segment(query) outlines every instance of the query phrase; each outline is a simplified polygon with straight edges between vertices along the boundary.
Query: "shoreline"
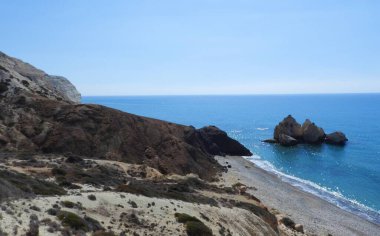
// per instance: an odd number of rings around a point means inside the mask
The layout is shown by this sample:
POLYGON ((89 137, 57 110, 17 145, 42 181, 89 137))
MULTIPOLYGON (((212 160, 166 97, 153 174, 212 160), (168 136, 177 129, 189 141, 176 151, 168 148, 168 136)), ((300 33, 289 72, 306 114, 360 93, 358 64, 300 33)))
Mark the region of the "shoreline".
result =
POLYGON ((271 208, 288 215, 297 222, 303 224, 306 234, 325 235, 329 234, 336 235, 377 235, 380 231, 380 226, 345 210, 317 196, 302 190, 282 180, 276 175, 261 168, 242 157, 230 156, 222 157, 218 156, 214 158, 222 165, 231 165, 227 173, 223 173, 222 178, 225 185, 232 185, 239 182, 255 189, 255 190, 250 189, 247 191, 260 199, 262 203, 271 208))

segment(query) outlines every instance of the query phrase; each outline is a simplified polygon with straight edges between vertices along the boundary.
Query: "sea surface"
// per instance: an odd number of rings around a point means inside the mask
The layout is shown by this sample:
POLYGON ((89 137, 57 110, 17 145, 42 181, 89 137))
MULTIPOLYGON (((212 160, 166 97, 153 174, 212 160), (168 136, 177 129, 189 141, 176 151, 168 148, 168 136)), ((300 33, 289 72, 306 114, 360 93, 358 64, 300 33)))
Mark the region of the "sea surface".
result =
POLYGON ((215 125, 226 131, 229 135, 242 143, 254 153, 253 157, 247 158, 259 166, 276 174, 283 180, 297 187, 314 194, 336 205, 371 221, 380 224, 380 94, 347 94, 343 95, 266 95, 244 96, 141 96, 119 97, 84 97, 81 102, 101 104, 124 111, 140 115, 188 125, 192 125, 198 128, 208 125, 215 125), (350 141, 343 147, 324 145, 299 145, 295 147, 287 148, 276 145, 264 143, 260 141, 272 137, 274 128, 281 120, 289 114, 293 115, 301 124, 308 117, 319 126, 323 127, 326 133, 338 130, 343 131, 350 141))

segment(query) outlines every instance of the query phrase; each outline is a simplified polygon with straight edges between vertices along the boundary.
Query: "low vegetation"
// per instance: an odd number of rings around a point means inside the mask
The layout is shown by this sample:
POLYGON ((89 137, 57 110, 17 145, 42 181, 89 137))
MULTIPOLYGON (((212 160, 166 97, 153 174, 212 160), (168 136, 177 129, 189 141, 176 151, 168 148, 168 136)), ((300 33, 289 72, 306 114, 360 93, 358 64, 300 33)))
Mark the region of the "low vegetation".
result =
POLYGON ((76 230, 79 230, 88 231, 88 228, 85 220, 79 216, 74 213, 65 211, 60 211, 57 216, 64 226, 67 226, 76 230))
POLYGON ((212 230, 208 227, 201 221, 197 218, 184 213, 176 213, 175 216, 178 222, 181 223, 185 224, 187 235, 192 236, 212 236, 212 230))

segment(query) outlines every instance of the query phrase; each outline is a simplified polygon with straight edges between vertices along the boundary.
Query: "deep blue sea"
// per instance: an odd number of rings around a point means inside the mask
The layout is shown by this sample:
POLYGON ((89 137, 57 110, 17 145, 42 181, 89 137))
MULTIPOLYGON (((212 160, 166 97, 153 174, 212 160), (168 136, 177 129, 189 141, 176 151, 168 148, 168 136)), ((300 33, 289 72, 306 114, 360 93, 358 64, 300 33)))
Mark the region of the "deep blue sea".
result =
POLYGON ((246 96, 147 96, 125 97, 84 97, 82 102, 101 104, 127 112, 193 126, 200 128, 207 125, 216 125, 250 149, 255 155, 249 159, 261 167, 278 175, 285 181, 325 199, 342 208, 375 222, 380 223, 380 94, 349 94, 345 95, 268 95, 246 96), (343 131, 347 136, 349 141, 345 147, 340 147, 324 145, 319 146, 301 145, 289 148, 264 143, 260 140, 272 137, 275 125, 289 114, 293 115, 301 124, 307 117, 324 129, 326 133, 338 130, 343 131))

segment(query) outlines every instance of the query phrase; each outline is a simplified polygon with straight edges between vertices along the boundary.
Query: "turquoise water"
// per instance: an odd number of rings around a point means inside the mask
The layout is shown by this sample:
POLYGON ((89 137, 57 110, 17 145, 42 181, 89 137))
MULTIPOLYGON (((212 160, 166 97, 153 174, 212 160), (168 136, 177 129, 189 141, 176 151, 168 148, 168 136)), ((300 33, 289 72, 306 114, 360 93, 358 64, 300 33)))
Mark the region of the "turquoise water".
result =
POLYGON ((197 127, 208 125, 215 125, 226 131, 250 149, 255 155, 249 159, 266 170, 276 173, 284 180, 296 186, 321 197, 349 211, 380 224, 380 94, 357 95, 302 95, 224 96, 152 96, 130 97, 83 97, 83 103, 97 103, 132 113, 197 127), (338 147, 325 145, 319 146, 300 145, 296 147, 286 148, 261 142, 261 140, 272 137, 273 130, 276 124, 290 113, 301 123, 308 117, 327 132, 339 130, 345 132, 349 140, 345 147, 338 147))

